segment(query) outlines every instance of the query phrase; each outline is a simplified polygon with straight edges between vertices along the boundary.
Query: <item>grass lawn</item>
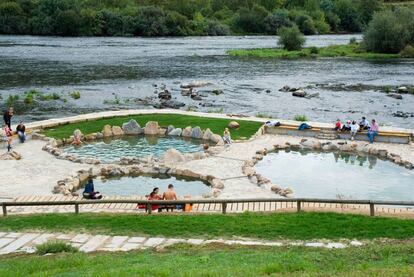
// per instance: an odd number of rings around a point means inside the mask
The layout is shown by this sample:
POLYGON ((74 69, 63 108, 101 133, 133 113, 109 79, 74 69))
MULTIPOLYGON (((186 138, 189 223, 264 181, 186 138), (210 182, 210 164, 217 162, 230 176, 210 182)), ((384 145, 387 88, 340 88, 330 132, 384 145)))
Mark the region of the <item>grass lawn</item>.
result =
MULTIPOLYGON (((101 131, 106 124, 113 126, 115 125, 120 126, 131 119, 135 119, 140 125, 142 128, 149 121, 157 121, 162 126, 174 125, 177 128, 184 128, 188 126, 194 127, 198 126, 202 129, 210 128, 212 132, 221 135, 231 119, 220 119, 204 117, 182 115, 170 114, 151 114, 147 115, 141 115, 122 117, 117 117, 84 122, 64 125, 45 130, 43 134, 58 139, 67 138, 72 135, 75 129, 80 129, 84 135, 101 131)), ((240 127, 238 130, 232 130, 231 133, 233 139, 249 138, 254 135, 263 123, 243 120, 238 120, 240 127)))
POLYGON ((86 254, 80 253, 60 254, 48 256, 26 255, 3 257, 0 261, 0 276, 107 276, 270 276, 410 276, 414 276, 414 242, 408 242, 391 245, 383 245, 375 244, 362 247, 333 250, 296 247, 278 247, 274 248, 254 247, 245 247, 214 245, 200 246, 178 245, 159 251, 153 250, 137 251, 125 253, 102 253, 86 254))
POLYGON ((232 238, 238 236, 271 240, 284 239, 302 240, 321 239, 337 239, 341 238, 358 239, 390 238, 397 239, 414 239, 414 220, 408 220, 393 218, 372 217, 357 215, 349 215, 333 213, 307 213, 251 213, 220 215, 165 215, 161 214, 152 216, 124 214, 57 214, 8 216, 0 219, 0 231, 29 231, 38 230, 52 232, 84 232, 94 234, 123 235, 138 235, 172 237, 232 238))
POLYGON ((398 58, 401 56, 398 54, 393 54, 373 53, 364 51, 360 49, 358 44, 349 44, 347 45, 332 45, 330 46, 317 48, 313 47, 304 48, 299 51, 290 51, 280 48, 271 48, 249 49, 237 49, 226 51, 230 56, 243 57, 268 58, 291 59, 305 58, 320 57, 348 57, 352 58, 375 59, 381 59, 398 58), (317 49, 317 53, 312 53, 311 49, 317 49))

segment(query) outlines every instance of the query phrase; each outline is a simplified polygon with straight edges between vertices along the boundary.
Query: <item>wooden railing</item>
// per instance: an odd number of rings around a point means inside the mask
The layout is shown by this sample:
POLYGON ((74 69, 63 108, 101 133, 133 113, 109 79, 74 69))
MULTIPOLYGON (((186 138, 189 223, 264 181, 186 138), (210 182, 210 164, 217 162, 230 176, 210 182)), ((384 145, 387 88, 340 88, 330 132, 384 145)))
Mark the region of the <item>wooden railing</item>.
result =
POLYGON ((74 206, 74 211, 77 215, 80 212, 79 207, 83 205, 100 204, 129 204, 144 205, 148 214, 152 214, 152 205, 166 206, 170 206, 192 204, 217 204, 221 205, 221 213, 226 214, 228 204, 253 203, 278 203, 283 202, 296 203, 297 212, 302 211, 302 204, 307 203, 343 204, 365 205, 369 205, 370 215, 375 217, 375 205, 386 206, 399 206, 412 207, 414 212, 414 201, 382 201, 360 200, 325 199, 295 198, 284 198, 280 199, 264 198, 259 199, 191 199, 168 201, 170 200, 151 200, 129 199, 113 199, 91 200, 48 201, 26 202, 1 202, 3 216, 7 216, 7 207, 26 206, 74 206))

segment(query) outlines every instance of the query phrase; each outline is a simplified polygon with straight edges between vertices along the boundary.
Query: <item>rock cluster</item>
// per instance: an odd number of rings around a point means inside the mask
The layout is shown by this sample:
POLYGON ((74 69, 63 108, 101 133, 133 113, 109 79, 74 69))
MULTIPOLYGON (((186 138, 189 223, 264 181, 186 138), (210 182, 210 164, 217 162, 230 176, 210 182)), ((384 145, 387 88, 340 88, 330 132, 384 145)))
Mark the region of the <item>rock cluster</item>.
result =
POLYGON ((20 160, 22 156, 17 152, 15 151, 10 151, 0 155, 0 160, 20 160))
POLYGON ((297 97, 310 99, 311 98, 318 97, 319 95, 319 93, 310 94, 306 92, 303 88, 296 88, 292 87, 292 88, 286 85, 279 89, 279 91, 284 92, 292 92, 292 96, 297 97))

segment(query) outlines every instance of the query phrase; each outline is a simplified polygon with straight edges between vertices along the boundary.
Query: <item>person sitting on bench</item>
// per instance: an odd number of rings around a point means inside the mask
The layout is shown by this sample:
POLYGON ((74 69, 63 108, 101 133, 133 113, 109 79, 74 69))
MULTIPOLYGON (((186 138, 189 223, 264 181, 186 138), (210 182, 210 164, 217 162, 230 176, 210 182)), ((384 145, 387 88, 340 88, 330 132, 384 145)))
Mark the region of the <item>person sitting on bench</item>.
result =
POLYGON ((95 192, 93 181, 93 179, 91 178, 89 178, 87 183, 83 192, 83 197, 86 199, 101 199, 102 197, 102 196, 99 192, 95 192))
MULTIPOLYGON (((166 200, 177 200, 177 196, 175 191, 174 190, 174 186, 171 184, 168 185, 168 189, 167 191, 163 193, 163 199, 166 200)), ((167 211, 171 210, 171 212, 173 211, 174 207, 173 205, 167 205, 169 206, 165 206, 165 207, 167 211)))

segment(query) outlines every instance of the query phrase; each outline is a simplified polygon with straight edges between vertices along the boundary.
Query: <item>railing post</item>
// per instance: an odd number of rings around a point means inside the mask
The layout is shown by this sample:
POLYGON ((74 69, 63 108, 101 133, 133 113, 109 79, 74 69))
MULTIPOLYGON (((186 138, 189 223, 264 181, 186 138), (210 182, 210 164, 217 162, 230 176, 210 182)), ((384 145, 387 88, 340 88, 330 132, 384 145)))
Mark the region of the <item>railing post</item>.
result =
POLYGON ((7 216, 7 207, 5 203, 3 203, 2 206, 3 215, 4 217, 7 216))
POLYGON ((225 214, 226 214, 227 204, 228 203, 222 203, 222 213, 225 214))
POLYGON ((146 207, 147 209, 148 214, 152 214, 152 204, 150 203, 148 203, 146 207))
POLYGON ((79 214, 79 204, 77 203, 75 203, 75 214, 79 214))
POLYGON ((297 201, 297 212, 301 212, 301 201, 297 201))
POLYGON ((375 216, 375 208, 373 203, 371 203, 369 204, 370 208, 370 216, 375 216))

